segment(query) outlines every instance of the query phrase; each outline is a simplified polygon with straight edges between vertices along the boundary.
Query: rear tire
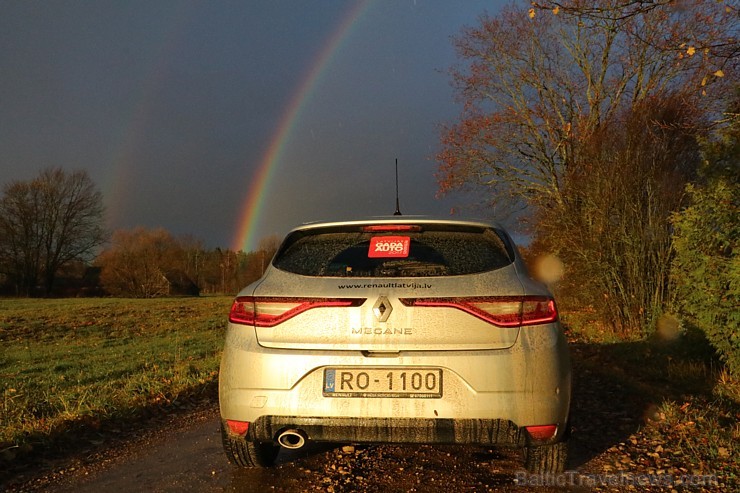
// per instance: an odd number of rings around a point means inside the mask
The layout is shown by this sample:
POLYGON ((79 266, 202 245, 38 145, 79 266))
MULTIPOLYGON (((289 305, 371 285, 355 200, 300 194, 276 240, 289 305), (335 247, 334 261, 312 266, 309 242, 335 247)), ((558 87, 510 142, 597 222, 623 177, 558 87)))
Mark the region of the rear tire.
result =
POLYGON ((261 468, 273 466, 279 451, 280 447, 269 442, 256 442, 247 440, 246 436, 241 436, 230 433, 222 423, 221 430, 223 447, 229 462, 239 467, 246 468, 261 468))
POLYGON ((542 475, 545 474, 558 474, 566 471, 568 452, 567 440, 550 445, 528 446, 525 449, 525 468, 529 473, 542 475))

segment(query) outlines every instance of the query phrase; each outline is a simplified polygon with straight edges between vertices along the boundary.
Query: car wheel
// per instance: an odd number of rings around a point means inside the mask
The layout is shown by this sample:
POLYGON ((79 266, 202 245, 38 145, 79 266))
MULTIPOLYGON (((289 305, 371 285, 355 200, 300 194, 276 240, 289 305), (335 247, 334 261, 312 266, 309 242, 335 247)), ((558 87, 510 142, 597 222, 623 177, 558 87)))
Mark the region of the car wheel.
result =
POLYGON ((223 447, 229 461, 234 465, 245 468, 256 468, 269 467, 273 465, 279 451, 280 447, 268 442, 256 442, 247 440, 245 436, 236 435, 229 433, 222 424, 221 429, 223 447))
POLYGON ((533 474, 556 474, 564 472, 566 468, 568 452, 567 441, 563 441, 551 445, 529 446, 525 448, 525 467, 527 471, 533 474))

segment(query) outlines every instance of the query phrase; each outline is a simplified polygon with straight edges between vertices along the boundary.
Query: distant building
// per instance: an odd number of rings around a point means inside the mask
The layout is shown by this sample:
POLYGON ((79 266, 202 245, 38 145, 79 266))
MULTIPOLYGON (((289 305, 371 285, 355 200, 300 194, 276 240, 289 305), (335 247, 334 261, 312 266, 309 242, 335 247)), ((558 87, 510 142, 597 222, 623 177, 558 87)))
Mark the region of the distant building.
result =
POLYGON ((172 270, 167 272, 163 273, 163 277, 166 284, 163 288, 165 295, 172 296, 200 296, 200 289, 184 271, 178 270, 172 270))

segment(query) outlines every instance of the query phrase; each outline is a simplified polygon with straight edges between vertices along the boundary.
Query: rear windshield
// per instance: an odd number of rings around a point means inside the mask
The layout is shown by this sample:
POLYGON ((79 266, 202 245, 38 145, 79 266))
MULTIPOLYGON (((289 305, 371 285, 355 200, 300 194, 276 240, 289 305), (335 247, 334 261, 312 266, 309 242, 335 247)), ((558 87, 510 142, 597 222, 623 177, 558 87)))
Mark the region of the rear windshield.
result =
POLYGON ((513 261, 502 238, 493 229, 462 226, 453 229, 449 226, 424 225, 412 231, 369 231, 362 227, 354 226, 342 229, 330 228, 295 232, 287 238, 274 260, 273 265, 279 269, 293 273, 310 276, 339 277, 414 277, 466 275, 494 270, 509 265, 513 261))

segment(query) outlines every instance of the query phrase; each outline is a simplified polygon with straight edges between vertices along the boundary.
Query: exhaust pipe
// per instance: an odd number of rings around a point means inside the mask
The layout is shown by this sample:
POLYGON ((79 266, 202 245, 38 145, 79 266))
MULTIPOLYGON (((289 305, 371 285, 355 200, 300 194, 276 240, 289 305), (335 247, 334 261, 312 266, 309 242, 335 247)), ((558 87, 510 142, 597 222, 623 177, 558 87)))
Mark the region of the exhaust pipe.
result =
POLYGON ((298 449, 303 447, 306 443, 308 439, 305 433, 301 430, 289 429, 284 431, 278 436, 277 440, 280 445, 285 448, 290 449, 298 449))

